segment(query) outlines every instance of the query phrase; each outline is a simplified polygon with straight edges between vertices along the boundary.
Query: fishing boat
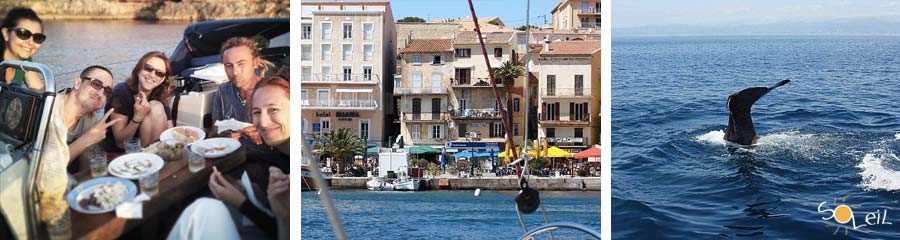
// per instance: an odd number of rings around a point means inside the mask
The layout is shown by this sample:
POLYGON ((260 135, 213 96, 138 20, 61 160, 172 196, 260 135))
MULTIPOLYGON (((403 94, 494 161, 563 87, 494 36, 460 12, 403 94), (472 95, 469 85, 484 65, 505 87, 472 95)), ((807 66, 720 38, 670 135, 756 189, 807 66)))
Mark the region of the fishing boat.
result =
POLYGON ((395 189, 395 185, 382 178, 378 177, 375 178, 373 178, 366 183, 367 189, 373 191, 391 191, 395 189))

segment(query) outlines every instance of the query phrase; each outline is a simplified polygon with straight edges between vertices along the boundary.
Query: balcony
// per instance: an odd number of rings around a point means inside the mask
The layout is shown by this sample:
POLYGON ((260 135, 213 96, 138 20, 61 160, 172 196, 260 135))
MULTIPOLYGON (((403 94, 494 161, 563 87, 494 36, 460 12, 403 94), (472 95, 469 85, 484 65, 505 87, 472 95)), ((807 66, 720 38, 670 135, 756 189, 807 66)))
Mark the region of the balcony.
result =
MULTIPOLYGON (((476 80, 465 82, 458 81, 451 78, 452 87, 459 88, 490 88, 491 86, 489 78, 479 78, 476 80)), ((498 81, 497 87, 505 87, 502 83, 498 81)))
POLYGON ((308 99, 302 99, 301 102, 301 107, 305 109, 318 109, 349 110, 373 110, 377 109, 378 105, 377 101, 373 99, 353 100, 331 99, 326 100, 308 99))
POLYGON ((588 114, 584 114, 580 116, 568 115, 561 115, 557 118, 550 118, 550 116, 545 115, 541 117, 540 124, 541 122, 542 127, 553 126, 590 126, 590 119, 588 114))
POLYGON ((448 94, 447 88, 443 87, 439 87, 433 88, 413 87, 411 88, 394 88, 394 95, 419 95, 442 94, 448 94))
POLYGON ((601 28, 601 24, 599 22, 595 23, 588 22, 585 22, 581 23, 581 28, 601 28))
POLYGON ((541 97, 546 98, 592 98, 591 93, 591 88, 545 88, 541 87, 540 92, 541 97))
POLYGON ((469 119, 500 119, 501 115, 499 110, 491 108, 487 109, 463 109, 452 113, 452 118, 460 120, 469 119))
POLYGON ((377 84, 380 82, 380 78, 378 74, 353 74, 349 75, 337 74, 309 74, 307 78, 301 77, 301 83, 312 83, 335 84, 358 84, 360 85, 377 84))
POLYGON ((601 8, 590 7, 588 8, 581 8, 579 12, 577 13, 580 15, 599 15, 601 12, 601 8))
POLYGON ((441 113, 402 113, 401 116, 402 121, 407 122, 442 122, 450 120, 451 114, 445 112, 441 113))

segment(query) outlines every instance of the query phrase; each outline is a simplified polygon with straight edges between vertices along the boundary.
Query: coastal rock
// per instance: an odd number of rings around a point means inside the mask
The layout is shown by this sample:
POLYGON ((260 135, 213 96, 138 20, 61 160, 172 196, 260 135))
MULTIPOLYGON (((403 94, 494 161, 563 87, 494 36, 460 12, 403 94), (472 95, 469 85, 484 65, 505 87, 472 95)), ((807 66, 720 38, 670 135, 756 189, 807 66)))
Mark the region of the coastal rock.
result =
POLYGON ((36 11, 43 19, 128 19, 151 20, 178 20, 197 21, 240 18, 257 18, 290 17, 289 0, 265 0, 247 1, 225 0, 191 1, 151 1, 139 0, 121 1, 99 0, 60 0, 38 1, 0 0, 0 13, 4 14, 14 7, 29 7, 36 11))

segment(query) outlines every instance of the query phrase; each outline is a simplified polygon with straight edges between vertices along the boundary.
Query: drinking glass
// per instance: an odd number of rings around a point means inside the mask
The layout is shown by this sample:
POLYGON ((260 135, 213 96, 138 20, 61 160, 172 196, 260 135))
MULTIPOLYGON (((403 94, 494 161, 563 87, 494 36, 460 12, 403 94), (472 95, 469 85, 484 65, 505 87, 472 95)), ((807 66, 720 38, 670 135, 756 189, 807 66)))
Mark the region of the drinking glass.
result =
MULTIPOLYGON (((50 239, 57 240, 66 240, 71 239, 71 218, 70 211, 69 207, 66 207, 63 214, 59 219, 55 220, 51 220, 47 222, 47 229, 50 239)), ((63 199, 63 206, 68 206, 68 203, 63 199)))
POLYGON ((142 144, 140 138, 133 138, 131 139, 126 141, 124 145, 125 145, 126 154, 127 153, 135 153, 142 152, 142 144))
POLYGON ((142 192, 147 195, 151 197, 157 194, 159 189, 159 171, 155 171, 144 175, 139 178, 139 184, 142 192))
POLYGON ((190 172, 194 173, 198 172, 204 168, 206 160, 205 157, 200 154, 196 153, 192 151, 188 151, 187 154, 188 154, 189 162, 189 168, 190 172))
POLYGON ((108 161, 106 152, 99 151, 95 151, 93 156, 89 159, 90 165, 91 175, 95 178, 105 176, 107 175, 107 167, 108 161))

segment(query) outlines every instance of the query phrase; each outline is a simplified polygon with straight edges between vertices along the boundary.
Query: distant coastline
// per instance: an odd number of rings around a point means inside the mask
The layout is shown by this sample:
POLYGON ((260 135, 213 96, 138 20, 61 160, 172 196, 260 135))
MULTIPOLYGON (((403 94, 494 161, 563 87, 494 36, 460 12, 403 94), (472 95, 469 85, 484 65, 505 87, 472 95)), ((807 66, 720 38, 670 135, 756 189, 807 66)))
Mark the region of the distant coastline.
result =
POLYGON ((28 7, 34 9, 44 20, 68 20, 72 19, 87 20, 142 20, 155 21, 159 20, 192 21, 198 21, 241 18, 257 18, 290 17, 289 0, 253 0, 247 1, 225 0, 191 1, 156 1, 134 0, 121 1, 105 0, 59 0, 37 1, 0 0, 0 14, 5 14, 11 9, 17 7, 28 7))
POLYGON ((783 22, 763 24, 717 25, 692 25, 682 24, 628 27, 612 27, 611 32, 614 37, 635 37, 708 36, 900 36, 900 20, 889 17, 861 17, 857 18, 844 18, 818 21, 796 22, 783 22))

